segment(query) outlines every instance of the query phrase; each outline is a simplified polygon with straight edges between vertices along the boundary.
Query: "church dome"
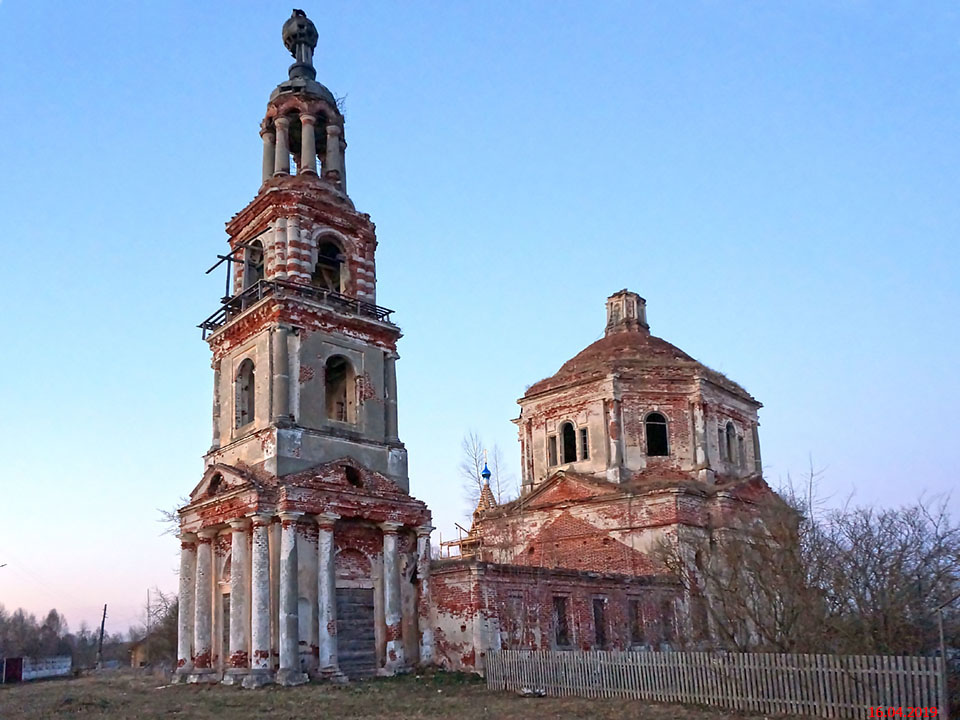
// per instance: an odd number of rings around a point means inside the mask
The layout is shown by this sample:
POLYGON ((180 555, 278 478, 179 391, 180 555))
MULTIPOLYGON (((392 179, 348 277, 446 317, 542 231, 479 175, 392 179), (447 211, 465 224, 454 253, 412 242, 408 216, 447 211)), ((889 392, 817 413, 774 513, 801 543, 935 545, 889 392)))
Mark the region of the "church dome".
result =
POLYGON ((731 392, 753 400, 746 390, 720 373, 705 366, 674 345, 650 333, 646 320, 645 300, 635 293, 623 290, 607 299, 607 324, 605 336, 593 343, 562 365, 555 374, 530 386, 523 397, 528 397, 563 386, 596 380, 613 373, 625 372, 635 369, 660 368, 687 369, 691 374, 700 374, 731 392))

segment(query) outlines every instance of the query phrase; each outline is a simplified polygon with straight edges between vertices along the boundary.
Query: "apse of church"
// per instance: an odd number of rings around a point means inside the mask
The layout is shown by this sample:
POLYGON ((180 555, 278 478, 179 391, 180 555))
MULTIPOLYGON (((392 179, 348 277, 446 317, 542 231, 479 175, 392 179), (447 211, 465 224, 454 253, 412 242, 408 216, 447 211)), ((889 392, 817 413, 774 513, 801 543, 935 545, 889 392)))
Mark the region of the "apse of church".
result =
POLYGON ((228 290, 220 308, 200 324, 213 356, 213 442, 205 458, 205 473, 181 513, 180 609, 177 678, 194 682, 220 681, 252 687, 271 682, 298 684, 313 676, 339 679, 397 672, 431 659, 432 639, 420 608, 428 601, 430 512, 408 493, 406 450, 398 435, 395 362, 400 331, 389 310, 376 304, 375 228, 368 215, 357 211, 346 190, 344 119, 331 92, 317 81, 312 57, 319 37, 315 26, 301 11, 295 11, 282 30, 283 43, 294 58, 286 80, 272 92, 259 130, 263 148, 261 185, 255 197, 228 222, 228 290))

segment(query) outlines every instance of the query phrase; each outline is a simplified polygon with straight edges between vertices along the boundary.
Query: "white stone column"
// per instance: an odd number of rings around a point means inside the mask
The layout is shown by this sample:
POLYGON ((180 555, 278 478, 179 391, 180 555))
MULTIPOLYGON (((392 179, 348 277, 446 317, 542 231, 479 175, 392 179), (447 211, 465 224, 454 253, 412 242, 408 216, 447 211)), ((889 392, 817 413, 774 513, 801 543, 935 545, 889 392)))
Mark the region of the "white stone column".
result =
POLYGON ((318 527, 318 550, 317 557, 319 656, 319 670, 325 676, 338 679, 342 678, 339 668, 338 661, 336 602, 336 580, 334 526, 340 515, 328 512, 315 516, 318 527))
POLYGON ((433 663, 434 649, 433 628, 431 622, 430 574, 431 556, 430 534, 434 528, 429 525, 416 527, 417 539, 417 574, 420 587, 420 593, 418 607, 418 626, 420 633, 420 650, 419 665, 429 665, 433 663))
POLYGON ((397 382, 396 375, 396 361, 399 357, 396 353, 388 352, 384 355, 385 405, 385 429, 387 442, 399 442, 398 429, 397 382))
POLYGON ((194 668, 189 678, 190 682, 198 682, 215 680, 212 665, 212 637, 213 581, 212 550, 212 542, 219 530, 207 528, 198 532, 196 568, 196 586, 194 606, 194 668))
POLYGON ((324 178, 336 184, 341 184, 343 172, 340 140, 342 134, 342 130, 338 125, 332 124, 326 127, 326 147, 323 168, 324 178))
POLYGON ((402 617, 400 581, 400 565, 398 553, 398 531, 402 524, 394 522, 385 522, 380 524, 383 534, 383 574, 385 629, 385 669, 390 675, 404 667, 404 650, 402 636, 402 617))
POLYGON ((243 687, 249 688, 261 686, 272 681, 272 673, 270 653, 271 642, 270 631, 270 578, 269 529, 273 517, 266 514, 253 514, 252 520, 251 601, 251 658, 250 673, 243 679, 243 687))
POLYGON ((276 136, 273 131, 265 130, 260 133, 263 140, 262 179, 263 184, 273 176, 276 150, 276 136))
POLYGON ((317 156, 315 132, 316 116, 305 113, 300 115, 301 125, 301 168, 298 168, 298 174, 302 172, 316 174, 316 168, 317 156))
POLYGON ((299 649, 298 594, 298 567, 296 537, 296 525, 303 512, 281 511, 279 515, 281 520, 279 626, 280 666, 276 676, 277 682, 282 685, 295 685, 305 683, 307 679, 300 669, 299 649))
POLYGON ((181 547, 179 586, 178 639, 176 674, 177 678, 184 678, 193 668, 194 616, 196 581, 197 537, 194 533, 180 533, 181 547))
POLYGON ((230 613, 229 644, 229 655, 223 680, 224 684, 236 684, 248 673, 250 664, 249 649, 250 620, 249 607, 250 582, 249 577, 249 548, 250 544, 249 535, 250 521, 246 518, 238 518, 228 521, 232 531, 231 538, 230 613))
POLYGON ((289 132, 290 120, 285 117, 279 117, 275 119, 276 134, 275 157, 273 175, 289 175, 290 171, 289 132))

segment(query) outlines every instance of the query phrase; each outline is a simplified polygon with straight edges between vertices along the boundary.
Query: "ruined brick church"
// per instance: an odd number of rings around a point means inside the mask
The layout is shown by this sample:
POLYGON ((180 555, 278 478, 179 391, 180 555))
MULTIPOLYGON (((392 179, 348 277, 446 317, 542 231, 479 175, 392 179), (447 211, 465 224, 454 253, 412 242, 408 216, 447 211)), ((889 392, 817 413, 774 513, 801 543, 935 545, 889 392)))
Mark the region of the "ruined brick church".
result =
POLYGON ((772 493, 761 477, 757 412, 760 406, 743 388, 650 333, 643 298, 624 289, 607 299, 606 335, 523 394, 518 419, 523 491, 519 499, 499 507, 485 492, 458 558, 430 558, 431 511, 409 494, 406 449, 398 437, 396 363, 400 331, 390 311, 376 303, 375 226, 347 195, 344 119, 331 92, 316 80, 313 56, 319 33, 302 11, 294 11, 281 35, 294 60, 286 80, 272 92, 259 130, 263 143, 262 183, 256 196, 228 222, 228 290, 220 308, 201 324, 214 370, 213 437, 202 478, 181 510, 180 603, 177 676, 182 681, 294 685, 316 676, 338 680, 399 672, 421 665, 482 671, 485 652, 501 648, 662 648, 707 637, 702 598, 659 570, 652 553, 658 543, 682 543, 686 535, 707 536, 772 493))

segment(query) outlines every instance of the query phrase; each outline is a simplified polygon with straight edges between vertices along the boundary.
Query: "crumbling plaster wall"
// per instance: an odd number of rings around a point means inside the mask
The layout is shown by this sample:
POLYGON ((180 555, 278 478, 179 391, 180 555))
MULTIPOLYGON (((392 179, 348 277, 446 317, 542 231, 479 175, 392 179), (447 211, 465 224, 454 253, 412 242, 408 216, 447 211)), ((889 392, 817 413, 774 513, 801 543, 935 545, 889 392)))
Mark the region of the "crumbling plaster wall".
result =
POLYGON ((563 502, 559 497, 556 505, 513 512, 505 516, 490 514, 480 520, 480 558, 493 562, 593 570, 600 572, 639 574, 656 571, 653 554, 667 529, 676 524, 705 525, 708 521, 706 505, 700 497, 671 489, 637 495, 629 494, 606 500, 563 502))
POLYGON ((529 400, 521 399, 521 416, 518 424, 521 443, 526 442, 525 437, 530 437, 531 457, 524 467, 523 484, 528 487, 535 486, 559 469, 569 469, 588 474, 603 474, 609 462, 609 447, 603 400, 612 394, 612 382, 608 379, 557 390, 529 400), (559 428, 566 422, 573 423, 577 436, 577 462, 563 463, 559 428), (557 436, 557 464, 551 465, 548 458, 548 438, 552 436, 557 436), (580 429, 587 428, 589 443, 589 459, 582 460, 580 429))
POLYGON ((364 341, 322 332, 312 332, 303 336, 297 353, 298 363, 293 406, 298 423, 306 428, 317 429, 333 428, 360 435, 368 439, 385 442, 384 373, 384 352, 364 341), (356 404, 356 423, 346 423, 327 417, 325 389, 325 364, 329 358, 340 355, 349 361, 355 374, 355 385, 348 400, 356 404))
MULTIPOLYGON (((520 399, 521 415, 517 422, 521 453, 522 483, 527 492, 559 470, 568 469, 598 477, 609 477, 605 471, 614 464, 619 451, 625 479, 633 473, 670 469, 685 472, 707 469, 725 476, 742 477, 760 471, 757 404, 697 376, 691 367, 651 366, 563 387, 533 397, 520 399), (666 456, 648 456, 645 420, 652 411, 662 414, 667 420, 669 452, 666 456), (743 443, 745 461, 723 459, 720 450, 717 427, 723 427, 728 420, 732 420, 743 443), (561 425, 572 421, 577 431, 578 461, 571 463, 562 463, 561 425), (583 460, 580 448, 580 428, 587 428, 589 438, 589 459, 583 460), (551 436, 558 437, 556 464, 550 464, 548 443, 551 436)), ((701 478, 711 483, 713 474, 701 478)))
POLYGON ((669 603, 676 618, 683 603, 679 587, 671 582, 644 577, 627 577, 599 573, 504 566, 472 561, 455 560, 434 562, 431 578, 431 593, 434 599, 430 620, 435 628, 437 663, 445 669, 483 671, 485 654, 492 649, 556 649, 553 612, 553 597, 567 597, 571 647, 586 650, 599 649, 626 649, 632 646, 629 600, 637 600, 652 613, 661 611, 664 602, 669 603), (605 644, 600 648, 594 619, 593 602, 596 598, 604 603, 605 644))

